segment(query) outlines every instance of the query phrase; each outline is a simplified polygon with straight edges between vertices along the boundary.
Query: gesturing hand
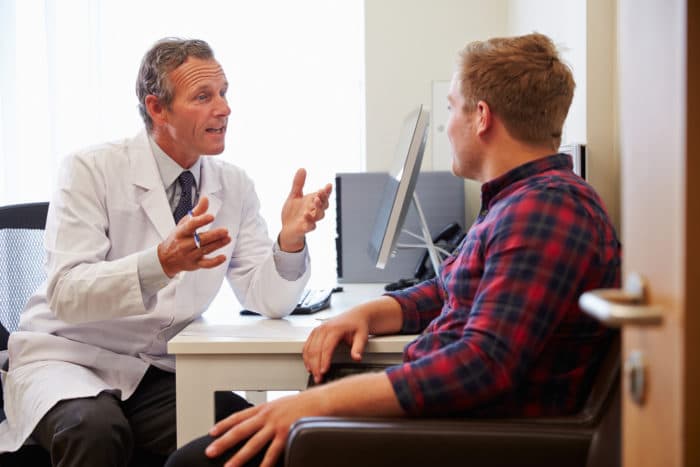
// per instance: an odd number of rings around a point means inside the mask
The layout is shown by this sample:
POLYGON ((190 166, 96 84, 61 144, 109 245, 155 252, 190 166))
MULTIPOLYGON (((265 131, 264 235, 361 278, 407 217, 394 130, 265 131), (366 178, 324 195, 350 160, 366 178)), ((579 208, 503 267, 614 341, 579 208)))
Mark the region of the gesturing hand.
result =
POLYGON ((223 263, 226 259, 226 255, 221 255, 211 258, 205 256, 228 244, 231 240, 227 228, 216 228, 206 232, 198 233, 200 244, 198 248, 193 237, 198 229, 213 222, 214 216, 206 213, 208 206, 208 200, 207 196, 202 196, 192 211, 192 216, 184 216, 175 228, 165 240, 158 245, 158 256, 164 271, 169 277, 174 277, 179 271, 190 271, 202 268, 213 268, 223 263))
POLYGON ((303 190, 307 173, 304 169, 300 169, 296 172, 293 182, 291 191, 282 209, 282 227, 279 237, 279 246, 283 251, 294 252, 303 249, 305 234, 316 228, 316 222, 323 218, 329 205, 329 197, 332 190, 332 185, 328 184, 323 188, 315 192, 304 195, 303 190))

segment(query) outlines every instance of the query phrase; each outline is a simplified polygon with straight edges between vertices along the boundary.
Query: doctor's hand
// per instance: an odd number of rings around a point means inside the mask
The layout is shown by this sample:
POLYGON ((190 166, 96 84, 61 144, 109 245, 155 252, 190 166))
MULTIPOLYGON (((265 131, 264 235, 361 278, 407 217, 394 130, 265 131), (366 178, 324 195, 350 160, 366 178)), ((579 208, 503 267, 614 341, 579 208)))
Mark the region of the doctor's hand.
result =
POLYGON ((282 227, 278 239, 280 249, 287 252, 296 252, 302 250, 305 244, 305 234, 316 228, 316 222, 322 219, 329 204, 329 197, 332 190, 332 185, 328 184, 323 188, 315 192, 304 195, 303 190, 307 172, 303 169, 299 169, 296 173, 293 182, 291 191, 282 209, 282 227))
POLYGON ((192 211, 192 216, 184 216, 175 228, 165 240, 158 245, 158 257, 164 272, 171 278, 181 271, 191 271, 203 268, 213 268, 226 261, 226 256, 222 254, 211 258, 206 256, 230 243, 231 239, 226 228, 218 228, 199 233, 198 229, 213 222, 214 216, 206 213, 208 206, 208 200, 207 196, 202 196, 192 211), (199 237, 199 246, 195 240, 195 236, 199 237))

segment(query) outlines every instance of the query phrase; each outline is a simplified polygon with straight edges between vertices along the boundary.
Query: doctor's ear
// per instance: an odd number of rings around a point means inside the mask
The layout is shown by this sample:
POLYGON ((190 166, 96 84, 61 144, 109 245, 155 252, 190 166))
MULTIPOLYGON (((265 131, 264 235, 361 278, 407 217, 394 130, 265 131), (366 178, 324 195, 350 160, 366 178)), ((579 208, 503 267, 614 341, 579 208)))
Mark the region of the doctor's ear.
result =
POLYGON ((165 108, 157 96, 150 94, 145 97, 145 108, 154 124, 159 123, 165 120, 165 108))

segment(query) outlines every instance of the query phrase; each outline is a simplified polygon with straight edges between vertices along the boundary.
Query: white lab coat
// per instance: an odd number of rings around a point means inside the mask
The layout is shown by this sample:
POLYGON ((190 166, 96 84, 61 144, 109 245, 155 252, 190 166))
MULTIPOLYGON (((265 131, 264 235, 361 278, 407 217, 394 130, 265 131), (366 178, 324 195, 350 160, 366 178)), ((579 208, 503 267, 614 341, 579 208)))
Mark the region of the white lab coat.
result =
POLYGON ((252 181, 239 169, 214 157, 201 157, 200 195, 209 197, 209 212, 216 217, 211 227, 227 227, 233 241, 219 252, 228 256, 228 261, 216 268, 180 273, 145 304, 142 297, 137 270, 138 253, 155 247, 176 227, 146 132, 134 138, 82 151, 68 158, 59 175, 57 194, 50 204, 45 239, 48 279, 31 299, 21 317, 20 329, 11 335, 9 343, 10 369, 3 379, 6 419, 0 426, 0 452, 16 450, 29 436, 42 416, 61 399, 93 396, 104 390, 119 390, 123 401, 131 395, 150 364, 166 369, 174 369, 174 358, 166 352, 166 342, 205 311, 226 278, 243 306, 273 317, 282 317, 292 310, 309 276, 308 255, 304 274, 296 281, 285 280, 277 272, 265 223, 259 214, 259 204, 252 181))

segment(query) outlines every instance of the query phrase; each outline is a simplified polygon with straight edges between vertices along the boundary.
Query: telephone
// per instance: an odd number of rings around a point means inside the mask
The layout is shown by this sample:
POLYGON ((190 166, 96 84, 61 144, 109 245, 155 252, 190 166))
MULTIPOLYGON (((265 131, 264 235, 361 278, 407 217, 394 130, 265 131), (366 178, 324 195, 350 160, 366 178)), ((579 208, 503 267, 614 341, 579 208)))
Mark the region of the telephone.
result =
MULTIPOLYGON (((430 278, 434 277, 435 273, 427 250, 422 256, 415 269, 414 277, 406 279, 401 279, 395 282, 386 285, 384 290, 389 291, 398 290, 412 286, 430 278)), ((433 243, 437 246, 451 253, 458 247, 466 234, 458 223, 454 222, 447 225, 433 238, 433 243)))

